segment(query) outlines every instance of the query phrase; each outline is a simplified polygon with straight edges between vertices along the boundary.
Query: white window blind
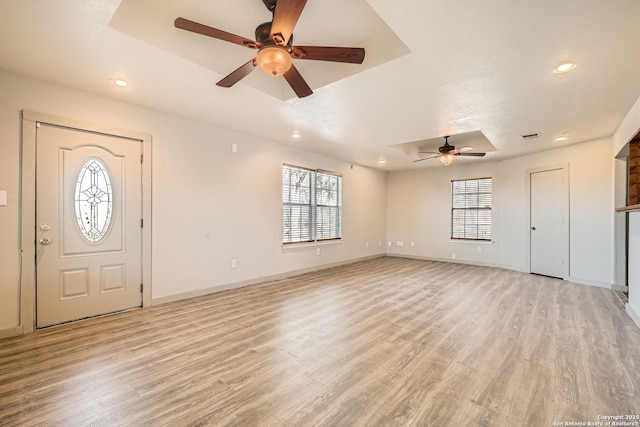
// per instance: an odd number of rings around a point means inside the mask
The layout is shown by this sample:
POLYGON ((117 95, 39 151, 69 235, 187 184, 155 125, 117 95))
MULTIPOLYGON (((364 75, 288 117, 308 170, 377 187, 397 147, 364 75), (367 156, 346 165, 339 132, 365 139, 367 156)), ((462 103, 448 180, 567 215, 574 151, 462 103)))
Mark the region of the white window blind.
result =
POLYGON ((451 239, 478 240, 485 240, 490 241, 492 237, 492 178, 479 178, 481 179, 457 180, 452 181, 452 216, 451 239))
POLYGON ((336 173, 319 170, 314 170, 288 165, 283 165, 283 238, 283 244, 309 242, 342 238, 342 176, 336 173))

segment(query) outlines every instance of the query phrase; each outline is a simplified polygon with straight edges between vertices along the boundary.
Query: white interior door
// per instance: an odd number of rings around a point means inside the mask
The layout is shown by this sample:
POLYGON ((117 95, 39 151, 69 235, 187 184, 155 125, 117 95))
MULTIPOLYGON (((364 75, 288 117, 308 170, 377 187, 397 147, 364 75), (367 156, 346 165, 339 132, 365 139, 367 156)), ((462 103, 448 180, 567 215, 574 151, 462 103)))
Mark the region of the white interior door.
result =
POLYGON ((530 174, 530 272, 558 278, 565 278, 568 254, 567 247, 568 196, 566 190, 564 169, 547 170, 530 174))
POLYGON ((36 225, 37 229, 36 272, 36 312, 37 326, 41 327, 141 306, 142 254, 141 141, 56 126, 40 124, 36 133, 36 225))

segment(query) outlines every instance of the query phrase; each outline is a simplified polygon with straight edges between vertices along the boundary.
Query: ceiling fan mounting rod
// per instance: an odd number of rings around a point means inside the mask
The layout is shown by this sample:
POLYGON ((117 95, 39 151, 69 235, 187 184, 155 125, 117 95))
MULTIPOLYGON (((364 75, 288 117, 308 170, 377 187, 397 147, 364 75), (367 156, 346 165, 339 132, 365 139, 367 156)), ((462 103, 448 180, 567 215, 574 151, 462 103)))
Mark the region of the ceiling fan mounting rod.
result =
POLYGON ((281 46, 285 48, 290 52, 292 47, 293 39, 293 33, 291 36, 286 46, 283 41, 283 37, 281 33, 274 34, 272 39, 271 36, 271 32, 272 22, 270 21, 261 24, 256 28, 255 33, 255 37, 262 47, 273 45, 277 45, 281 46))
POLYGON ((277 0, 263 0, 264 5, 265 5, 270 12, 274 12, 274 11, 276 7, 277 0))
POLYGON ((452 151, 456 148, 448 143, 448 140, 449 136, 445 136, 445 144, 439 148, 439 152, 444 154, 452 151))

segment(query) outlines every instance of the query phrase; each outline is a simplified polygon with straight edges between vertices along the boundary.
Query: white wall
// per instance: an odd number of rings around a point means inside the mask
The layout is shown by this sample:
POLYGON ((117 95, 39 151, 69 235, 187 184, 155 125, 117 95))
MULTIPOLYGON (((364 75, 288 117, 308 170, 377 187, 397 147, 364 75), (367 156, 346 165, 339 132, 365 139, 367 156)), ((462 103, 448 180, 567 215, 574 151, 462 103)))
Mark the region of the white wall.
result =
POLYGON ((0 71, 0 190, 8 190, 9 204, 0 210, 0 333, 19 324, 20 242, 19 230, 20 220, 19 196, 20 174, 20 110, 27 110, 63 117, 76 121, 151 134, 153 139, 153 214, 152 296, 156 300, 286 273, 383 254, 385 249, 376 243, 385 239, 385 173, 355 165, 353 169, 345 162, 198 122, 7 73, 0 71), (343 242, 320 246, 322 255, 316 256, 316 247, 281 248, 281 170, 283 162, 344 173, 343 242), (238 269, 230 269, 231 258, 237 258, 238 269), (231 153, 231 143, 238 144, 238 153, 231 153), (367 247, 365 242, 377 242, 367 247))
POLYGON ((640 96, 636 101, 619 126, 613 136, 614 141, 614 145, 613 149, 616 154, 621 151, 624 147, 640 130, 640 96))
POLYGON ((497 162, 454 164, 447 167, 440 166, 423 170, 390 173, 387 180, 387 223, 388 241, 405 241, 402 247, 393 246, 387 250, 392 253, 435 259, 451 259, 453 252, 459 261, 488 265, 495 265, 521 271, 528 271, 527 250, 526 244, 529 231, 526 179, 527 170, 569 163, 570 197, 570 280, 602 286, 611 286, 614 279, 613 244, 613 191, 614 165, 611 137, 599 140, 563 147, 548 151, 497 162), (493 245, 484 245, 450 242, 450 210, 451 206, 450 183, 452 179, 478 178, 493 176, 494 196, 493 220, 494 224, 493 245), (406 242, 412 240, 417 244, 412 248, 406 242))
MULTIPOLYGON (((620 212, 614 213, 614 239, 615 281, 616 289, 621 290, 627 289, 627 244, 626 240, 627 232, 627 222, 626 213, 620 212)), ((614 205, 616 208, 625 206, 627 202, 627 164, 626 160, 616 158, 614 162, 614 205)))
POLYGON ((19 252, 20 232, 19 222, 20 216, 19 209, 20 141, 20 116, 19 112, 11 108, 3 95, 4 89, 0 85, 0 190, 7 192, 7 206, 0 206, 0 330, 17 326, 19 322, 19 315, 18 308, 19 304, 20 256, 19 252))
MULTIPOLYGON (((629 275, 628 281, 629 291, 629 302, 627 306, 627 310, 640 328, 640 269, 637 267, 640 266, 640 212, 629 213, 629 257, 628 261, 629 275)), ((640 97, 631 109, 614 134, 614 152, 617 153, 622 150, 625 146, 640 130, 640 97)))
POLYGON ((629 302, 627 307, 627 311, 631 316, 640 328, 640 212, 633 212, 629 214, 629 228, 628 232, 629 248, 629 262, 628 266, 629 282, 629 302))
POLYGON ((366 249, 366 242, 385 240, 384 192, 366 191, 371 188, 385 188, 385 173, 358 166, 351 169, 349 164, 286 146, 238 134, 204 124, 173 118, 167 125, 158 123, 153 130, 154 139, 153 298, 163 298, 179 293, 187 293, 222 285, 384 253, 384 248, 371 245, 366 249), (335 171, 343 174, 343 242, 321 245, 321 255, 317 256, 315 247, 282 248, 282 232, 281 173, 283 163, 335 171), (230 269, 231 258, 237 258, 237 269, 230 269), (231 153, 231 143, 238 143, 238 153, 231 153))
MULTIPOLYGON (((454 253, 458 261, 486 265, 499 265, 497 245, 480 245, 450 241, 451 217, 451 180, 487 177, 493 177, 494 188, 499 179, 498 166, 496 162, 484 163, 467 162, 463 165, 455 163, 447 167, 439 165, 433 168, 388 173, 387 181, 387 238, 392 244, 387 247, 387 252, 391 254, 441 260, 451 261, 454 253), (398 246, 398 241, 403 242, 403 246, 398 246), (482 252, 476 252, 479 246, 482 252), (414 241, 414 248, 409 244, 414 241)), ((494 190, 494 206, 499 204, 500 193, 494 190)), ((500 229, 494 229, 493 240, 499 241, 500 229)))
POLYGON ((500 263, 506 267, 527 271, 526 247, 523 243, 529 230, 529 220, 526 208, 526 170, 564 164, 569 164, 569 209, 570 221, 569 244, 570 279, 577 282, 610 287, 614 282, 614 254, 613 237, 614 201, 614 162, 611 137, 597 140, 568 146, 500 162, 500 197, 503 203, 500 207, 499 226, 503 238, 500 242, 500 263))

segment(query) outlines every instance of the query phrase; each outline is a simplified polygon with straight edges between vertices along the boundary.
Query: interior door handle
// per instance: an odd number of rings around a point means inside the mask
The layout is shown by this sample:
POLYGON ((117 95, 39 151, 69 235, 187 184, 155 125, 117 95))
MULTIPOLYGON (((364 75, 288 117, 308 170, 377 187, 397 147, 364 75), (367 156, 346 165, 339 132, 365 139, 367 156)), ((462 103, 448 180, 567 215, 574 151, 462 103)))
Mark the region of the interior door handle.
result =
POLYGON ((535 231, 536 229, 537 228, 533 226, 532 225, 531 230, 535 231))
POLYGON ((40 244, 45 246, 51 244, 51 239, 44 237, 46 238, 41 238, 39 241, 40 244))

